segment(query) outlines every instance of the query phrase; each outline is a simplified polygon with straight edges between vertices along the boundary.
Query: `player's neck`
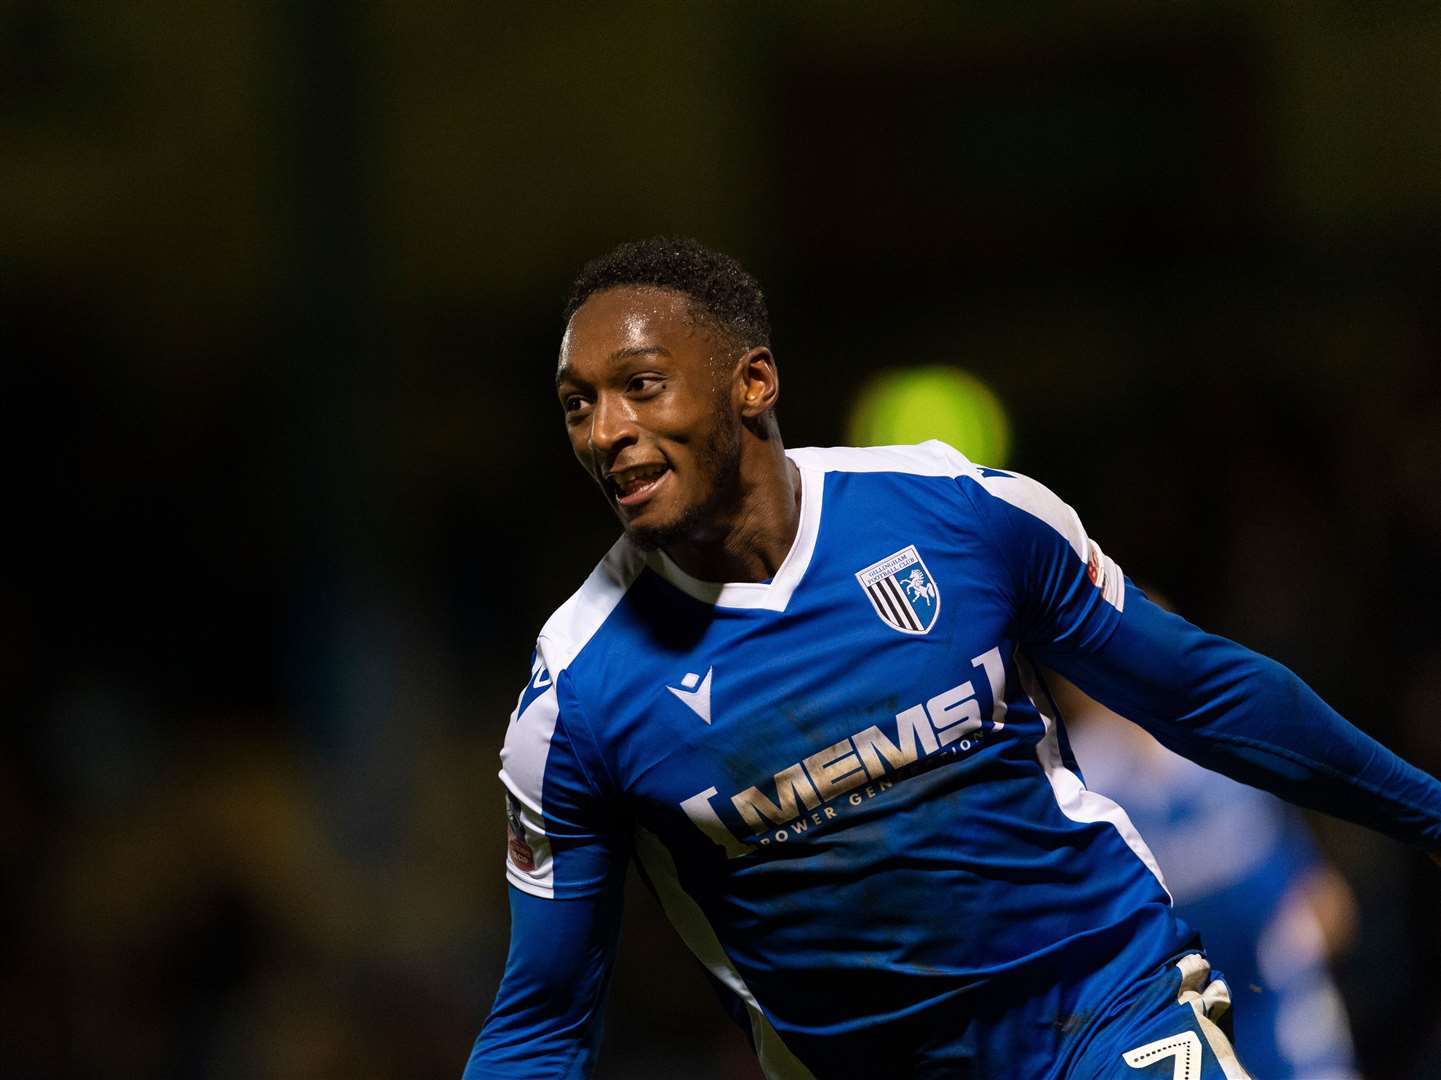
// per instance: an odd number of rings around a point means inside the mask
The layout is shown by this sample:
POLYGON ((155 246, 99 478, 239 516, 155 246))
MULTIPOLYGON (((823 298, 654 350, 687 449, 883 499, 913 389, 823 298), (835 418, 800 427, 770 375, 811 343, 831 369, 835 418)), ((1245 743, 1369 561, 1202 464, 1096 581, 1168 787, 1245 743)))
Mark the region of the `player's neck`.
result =
POLYGON ((765 442, 751 461, 743 462, 735 507, 716 521, 711 537, 682 541, 667 547, 666 552, 683 571, 698 579, 713 582, 759 582, 772 578, 791 550, 800 525, 801 480, 798 468, 786 457, 778 436, 765 442))

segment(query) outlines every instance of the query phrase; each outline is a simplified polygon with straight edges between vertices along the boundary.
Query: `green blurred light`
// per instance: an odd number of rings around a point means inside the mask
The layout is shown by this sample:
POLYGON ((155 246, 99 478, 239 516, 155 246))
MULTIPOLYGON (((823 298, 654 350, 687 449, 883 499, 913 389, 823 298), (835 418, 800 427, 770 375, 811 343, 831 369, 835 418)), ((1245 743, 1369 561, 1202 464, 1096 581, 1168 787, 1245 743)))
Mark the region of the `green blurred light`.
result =
POLYGON ((850 442, 862 446, 914 443, 934 438, 947 442, 977 463, 1004 468, 1011 447, 1010 423, 1000 399, 985 383, 959 368, 940 365, 884 371, 869 382, 859 394, 851 410, 848 427, 850 442))

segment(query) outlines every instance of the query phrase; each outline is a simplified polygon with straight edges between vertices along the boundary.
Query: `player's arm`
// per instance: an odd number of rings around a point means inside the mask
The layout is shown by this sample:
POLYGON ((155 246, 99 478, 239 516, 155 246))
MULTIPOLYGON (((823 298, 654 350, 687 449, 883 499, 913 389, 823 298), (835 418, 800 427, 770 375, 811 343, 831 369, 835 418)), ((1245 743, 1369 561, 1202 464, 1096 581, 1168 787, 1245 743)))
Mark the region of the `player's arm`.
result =
POLYGON ((974 500, 1000 539, 1024 652, 1061 673, 1107 707, 1146 728, 1163 744, 1205 766, 1288 799, 1373 828, 1436 853, 1441 850, 1441 783, 1410 765, 1346 721, 1286 667, 1226 639, 1207 633, 1152 603, 1086 535, 1074 512, 1041 485, 1022 477, 998 474, 981 478, 974 500))
POLYGON ((615 817, 615 806, 595 778, 600 769, 576 700, 567 698, 568 686, 556 686, 539 660, 513 716, 502 753, 501 777, 506 789, 508 840, 506 872, 510 885, 511 937, 506 968, 493 1007, 473 1047, 463 1079, 510 1078, 530 1080, 590 1077, 594 1069, 601 1036, 601 1018, 620 925, 622 887, 630 850, 615 817))
POLYGON ((463 1079, 506 1078, 525 1080, 584 1078, 593 1072, 601 1035, 601 1015, 619 927, 619 887, 594 896, 565 900, 546 900, 510 886, 511 936, 507 966, 491 1011, 475 1043, 463 1079))
POLYGON ((1140 590, 1127 581, 1125 605, 1112 635, 1090 650, 1040 649, 1040 657, 1109 707, 1144 727, 1173 750, 1241 781, 1270 790, 1295 803, 1351 820, 1435 852, 1441 848, 1441 783, 1412 766, 1346 721, 1286 667, 1231 641, 1207 633, 1149 601, 1140 590))

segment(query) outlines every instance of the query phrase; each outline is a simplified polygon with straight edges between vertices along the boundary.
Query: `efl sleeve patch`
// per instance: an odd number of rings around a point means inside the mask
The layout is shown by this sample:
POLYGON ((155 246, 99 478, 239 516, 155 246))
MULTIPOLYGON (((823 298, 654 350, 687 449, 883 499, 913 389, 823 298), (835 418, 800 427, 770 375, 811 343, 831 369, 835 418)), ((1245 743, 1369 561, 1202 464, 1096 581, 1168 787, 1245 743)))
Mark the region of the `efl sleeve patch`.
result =
POLYGON ((1087 567, 1087 574, 1091 583, 1101 590, 1102 598, 1118 611, 1124 611, 1125 593, 1125 585, 1124 576, 1117 564, 1103 552, 1099 544, 1089 539, 1090 550, 1087 567))
POLYGON ((592 895, 605 887, 615 867, 625 862, 611 801, 594 788, 580 755, 587 751, 572 738, 573 730, 561 718, 560 676, 553 677, 544 664, 537 665, 531 678, 534 697, 524 694, 509 727, 501 753, 501 779, 506 789, 506 871, 509 882, 526 893, 543 898, 571 898, 592 895))
POLYGON ((532 877, 538 876, 539 862, 537 849, 543 846, 543 835, 526 825, 520 804, 508 790, 506 795, 507 863, 511 869, 532 877))

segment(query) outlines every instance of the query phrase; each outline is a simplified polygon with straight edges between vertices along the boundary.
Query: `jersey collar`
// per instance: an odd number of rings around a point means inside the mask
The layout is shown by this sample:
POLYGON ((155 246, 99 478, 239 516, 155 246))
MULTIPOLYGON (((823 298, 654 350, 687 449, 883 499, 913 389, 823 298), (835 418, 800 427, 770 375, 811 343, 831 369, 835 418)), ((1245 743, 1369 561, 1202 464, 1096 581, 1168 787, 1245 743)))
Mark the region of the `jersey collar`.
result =
POLYGON ((818 534, 824 488, 824 472, 795 461, 800 475, 801 501, 797 534, 790 550, 773 578, 767 582, 741 582, 719 583, 700 580, 685 572, 663 551, 648 552, 647 563, 650 568, 677 588, 699 601, 725 608, 784 611, 793 593, 811 562, 818 534))

